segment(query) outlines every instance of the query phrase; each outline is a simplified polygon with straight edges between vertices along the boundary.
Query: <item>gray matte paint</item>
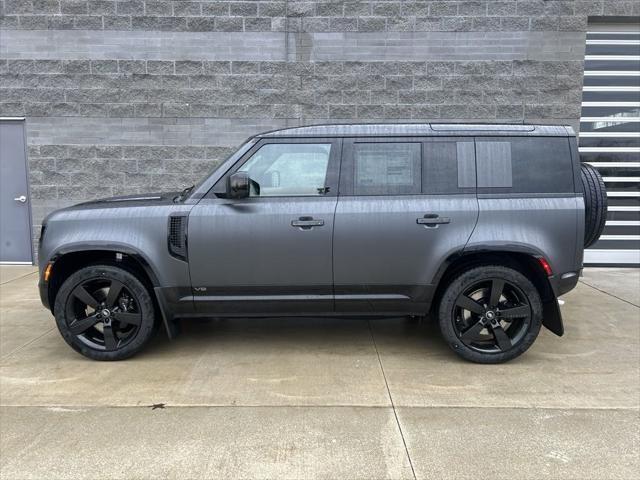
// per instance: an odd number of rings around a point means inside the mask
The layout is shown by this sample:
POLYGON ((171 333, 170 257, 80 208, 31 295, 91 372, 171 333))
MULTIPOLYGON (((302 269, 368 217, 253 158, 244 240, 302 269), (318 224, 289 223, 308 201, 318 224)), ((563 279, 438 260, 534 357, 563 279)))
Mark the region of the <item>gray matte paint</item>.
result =
MULTIPOLYGON (((381 294, 401 294, 409 287, 414 288, 415 298, 406 298, 406 302, 394 302, 393 311, 424 312, 428 309, 429 290, 434 282, 438 269, 452 254, 461 252, 468 240, 477 220, 478 202, 475 195, 413 195, 409 196, 361 196, 341 197, 336 212, 333 255, 334 259, 334 279, 337 291, 362 289, 362 293, 381 294), (450 224, 419 225, 418 220, 429 214, 450 219, 450 224), (411 305, 416 301, 421 305, 411 305)), ((374 298, 368 305, 356 305, 351 301, 335 299, 337 311, 354 309, 368 311, 384 308, 384 304, 374 298)))
MULTIPOLYGON (((574 282, 557 283, 560 275, 581 269, 584 206, 581 194, 483 194, 384 196, 253 198, 232 201, 206 195, 207 191, 238 165, 238 160, 256 142, 250 141, 199 185, 184 203, 173 203, 174 193, 162 196, 146 195, 87 203, 54 212, 48 217, 39 256, 40 272, 52 258, 74 250, 103 249, 135 253, 148 264, 166 317, 202 315, 265 315, 276 314, 426 312, 443 268, 452 257, 467 251, 517 251, 546 257, 556 274, 550 281, 557 295, 574 287, 574 282), (188 247, 189 264, 169 255, 167 244, 167 217, 173 213, 189 214, 188 247), (324 220, 324 225, 305 230, 290 225, 302 215, 324 220), (420 224, 425 215, 437 215, 449 223, 420 224)), ((411 137, 418 131, 439 136, 460 136, 498 135, 539 136, 573 136, 572 131, 566 127, 532 126, 473 126, 434 130, 428 125, 407 125, 411 137)), ((313 126, 263 134, 264 142, 292 138, 303 141, 303 131, 316 138, 331 133, 335 137, 386 132, 397 137, 403 126, 313 126)), ((40 294, 46 299, 46 283, 40 294)), ((572 158, 575 170, 578 158, 572 158)))
POLYGON ((468 250, 480 250, 527 251, 533 254, 543 256, 548 260, 554 273, 559 276, 567 272, 577 272, 582 266, 575 263, 577 249, 583 250, 582 237, 578 237, 577 232, 581 231, 580 224, 584 225, 584 204, 581 196, 541 196, 537 198, 530 195, 524 197, 503 195, 498 198, 485 198, 489 196, 480 195, 478 200, 479 208, 478 223, 467 245, 468 250))
POLYGON ((168 217, 171 213, 188 212, 192 206, 174 203, 172 199, 175 195, 168 194, 159 200, 148 200, 149 195, 130 196, 127 201, 103 201, 91 202, 55 211, 45 219, 46 231, 43 237, 40 249, 39 264, 41 272, 49 260, 58 255, 75 251, 106 249, 116 251, 135 252, 146 261, 154 273, 159 285, 166 287, 189 286, 189 277, 188 264, 171 256, 167 247, 167 225, 168 217))
POLYGON ((289 294, 288 288, 295 288, 298 296, 290 301, 297 302, 299 311, 318 312, 333 309, 332 286, 332 256, 331 245, 337 197, 279 197, 248 198, 239 200, 203 199, 192 211, 189 218, 189 253, 191 277, 198 313, 213 312, 222 313, 226 310, 238 313, 255 309, 242 294, 234 302, 227 299, 229 290, 246 291, 258 296, 257 300, 264 300, 264 295, 289 294), (324 225, 305 228, 291 226, 300 216, 324 221, 324 225))

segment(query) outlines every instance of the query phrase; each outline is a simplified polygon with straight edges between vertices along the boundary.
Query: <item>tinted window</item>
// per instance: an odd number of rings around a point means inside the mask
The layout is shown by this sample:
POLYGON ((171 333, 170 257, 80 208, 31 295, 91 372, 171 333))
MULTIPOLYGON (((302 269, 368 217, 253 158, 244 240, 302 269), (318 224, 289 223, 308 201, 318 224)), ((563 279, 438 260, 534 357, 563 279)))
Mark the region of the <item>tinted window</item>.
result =
POLYGON ((239 170, 248 172, 250 179, 257 183, 258 188, 252 185, 250 196, 292 196, 321 195, 325 193, 327 170, 330 154, 331 144, 290 144, 278 143, 263 145, 239 170))
POLYGON ((353 182, 355 195, 382 195, 417 194, 421 192, 421 143, 355 143, 353 147, 353 182))
POLYGON ((424 143, 423 192, 429 194, 450 194, 470 192, 474 192, 476 183, 475 170, 474 143, 468 140, 454 141, 438 141, 424 143))
POLYGON ((573 173, 568 139, 561 137, 516 137, 512 138, 476 138, 476 149, 478 188, 508 188, 510 193, 566 193, 573 192, 573 173))
POLYGON ((476 146, 477 162, 478 167, 477 175, 478 187, 489 187, 508 188, 512 187, 512 145, 510 140, 502 141, 479 141, 476 146))

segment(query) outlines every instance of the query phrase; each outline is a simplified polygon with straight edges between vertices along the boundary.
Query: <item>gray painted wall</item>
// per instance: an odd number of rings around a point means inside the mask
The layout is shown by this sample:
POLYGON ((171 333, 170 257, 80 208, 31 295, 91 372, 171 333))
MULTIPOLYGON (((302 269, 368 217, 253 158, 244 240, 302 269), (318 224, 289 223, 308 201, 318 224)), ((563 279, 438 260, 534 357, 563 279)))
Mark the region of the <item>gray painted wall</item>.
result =
POLYGON ((578 127, 587 16, 640 16, 640 2, 619 0, 385 1, 311 1, 1 0, 0 5, 0 116, 26 116, 35 237, 43 216, 54 208, 92 198, 161 189, 178 189, 194 182, 243 140, 256 132, 287 126, 320 122, 466 120, 565 123, 578 127))

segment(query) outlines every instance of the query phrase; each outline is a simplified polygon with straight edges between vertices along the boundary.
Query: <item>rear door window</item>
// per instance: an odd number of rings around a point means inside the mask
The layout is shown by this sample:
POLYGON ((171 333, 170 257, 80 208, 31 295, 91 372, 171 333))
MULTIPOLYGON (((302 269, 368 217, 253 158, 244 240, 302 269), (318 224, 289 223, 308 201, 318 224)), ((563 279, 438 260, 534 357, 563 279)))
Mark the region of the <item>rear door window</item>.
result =
POLYGON ((421 158, 422 145, 418 142, 354 142, 350 147, 351 155, 346 155, 345 169, 345 186, 349 193, 356 195, 396 195, 417 194, 421 192, 422 165, 421 158))

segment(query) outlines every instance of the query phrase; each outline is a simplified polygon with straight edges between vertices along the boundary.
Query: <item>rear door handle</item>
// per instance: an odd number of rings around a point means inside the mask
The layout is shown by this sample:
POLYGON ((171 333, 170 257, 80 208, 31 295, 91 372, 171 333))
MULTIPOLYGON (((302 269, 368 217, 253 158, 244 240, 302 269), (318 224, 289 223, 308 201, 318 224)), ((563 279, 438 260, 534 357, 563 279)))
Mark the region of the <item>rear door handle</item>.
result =
POLYGON ((424 217, 417 218, 416 222, 420 225, 424 225, 427 227, 436 227, 441 224, 449 224, 452 220, 448 217, 441 217, 436 214, 425 214, 424 217))
POLYGON ((324 220, 320 219, 313 219, 313 217, 302 216, 297 220, 293 220, 290 224, 294 227, 298 227, 302 229, 310 229, 314 227, 319 227, 324 225, 324 220))

